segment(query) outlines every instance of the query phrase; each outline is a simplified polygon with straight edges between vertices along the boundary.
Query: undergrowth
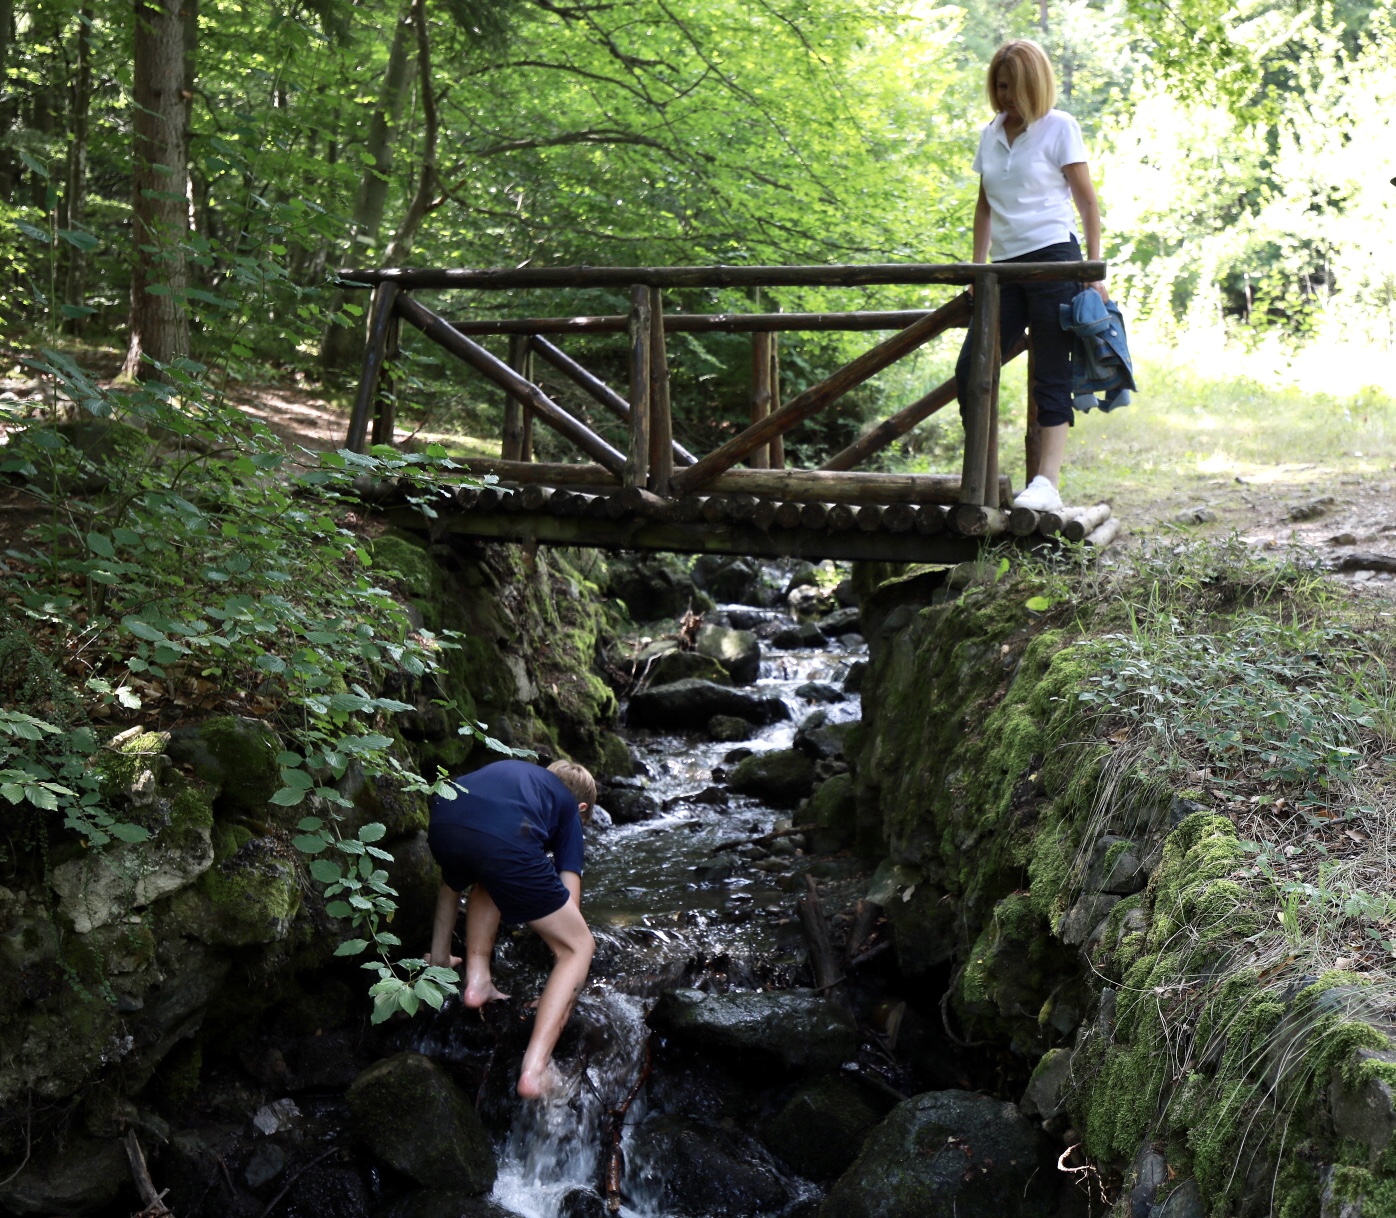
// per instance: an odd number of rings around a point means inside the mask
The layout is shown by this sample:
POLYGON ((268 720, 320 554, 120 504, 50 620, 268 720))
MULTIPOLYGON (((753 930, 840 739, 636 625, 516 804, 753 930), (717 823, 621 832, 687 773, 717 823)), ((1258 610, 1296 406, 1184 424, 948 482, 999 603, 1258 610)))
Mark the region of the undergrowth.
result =
MULTIPOLYGON (((0 694, 0 818, 13 851, 44 855, 56 832, 67 832, 93 850, 143 842, 150 832, 124 815, 123 793, 104 781, 98 756, 112 727, 131 720, 167 725, 213 711, 263 718, 287 744, 277 759, 282 783, 271 802, 305 810, 295 842, 329 899, 327 910, 353 927, 339 955, 373 951, 375 1019, 426 1002, 437 1007, 457 979, 418 960, 392 962, 400 942, 387 927, 397 906, 377 823, 348 834, 340 829, 347 800, 334 785, 353 763, 410 791, 455 796, 443 774, 420 776, 396 746, 391 718, 415 706, 379 695, 387 677, 427 675, 456 640, 413 625, 406 608, 376 577, 369 548, 354 529, 353 477, 391 477, 410 470, 417 482, 463 479, 444 453, 317 454, 289 449, 269 429, 236 411, 211 385, 205 367, 183 359, 146 384, 105 389, 64 358, 49 351, 31 366, 52 385, 50 413, 23 418, 9 405, 9 440, 0 451, 0 475, 20 489, 34 522, 0 554, 0 694)), ((473 721, 458 728, 507 753, 473 721)))
POLYGON ((1235 538, 1145 546, 1114 566, 1029 562, 1024 569, 1032 607, 1074 628, 1073 654, 1084 661, 1068 747, 1098 776, 1081 811, 1076 887, 1100 836, 1130 822, 1148 838, 1172 831, 1147 890, 1118 904, 1091 965, 1118 997, 1114 1034, 1088 1037, 1072 1070, 1085 1097, 1087 1148, 1108 1159, 1129 1159, 1145 1136, 1168 1144, 1169 1161, 1195 1174, 1211 1204, 1298 1215, 1317 1202, 1315 1171, 1293 1149, 1322 1132, 1325 1087, 1356 1046, 1387 1047, 1383 1027, 1396 1015, 1396 901, 1389 890, 1396 807, 1389 753, 1393 733, 1390 614, 1352 607, 1304 551, 1268 560, 1235 538))

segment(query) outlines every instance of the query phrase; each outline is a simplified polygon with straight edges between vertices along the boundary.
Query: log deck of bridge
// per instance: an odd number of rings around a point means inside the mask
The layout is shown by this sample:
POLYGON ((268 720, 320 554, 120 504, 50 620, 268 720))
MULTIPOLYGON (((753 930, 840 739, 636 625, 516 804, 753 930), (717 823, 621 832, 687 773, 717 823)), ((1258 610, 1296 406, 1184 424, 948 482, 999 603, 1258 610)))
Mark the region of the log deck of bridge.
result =
MULTIPOLYGON (((362 452, 368 442, 391 443, 394 432, 393 370, 403 320, 505 392, 502 458, 461 462, 478 483, 458 486, 360 481, 364 499, 406 527, 495 541, 779 557, 958 562, 973 558, 987 542, 1013 540, 1029 545, 1058 544, 1062 538, 1107 546, 1120 529, 1106 504, 1040 515, 1011 508, 1012 486, 998 468, 998 385, 1000 364, 1021 354, 1024 344, 999 352, 999 281, 1099 280, 1103 263, 975 264, 827 267, 570 268, 342 271, 341 284, 372 289, 364 367, 349 430, 347 448, 362 452), (785 468, 784 437, 792 429, 944 331, 968 326, 971 334, 963 461, 959 474, 891 474, 857 469, 957 397, 948 381, 871 428, 815 471, 785 468), (677 440, 670 400, 666 337, 682 332, 751 334, 750 425, 711 452, 696 456, 677 440), (784 286, 859 286, 948 284, 974 287, 934 309, 808 313, 686 313, 664 309, 665 289, 784 286), (483 290, 629 287, 629 314, 452 321, 427 308, 411 293, 448 288, 483 290), (894 331, 858 358, 782 404, 778 338, 781 331, 894 331), (562 350, 553 339, 578 333, 627 335, 629 383, 623 395, 562 350), (535 373, 543 364, 625 425, 625 452, 546 394, 535 373), (547 425, 581 451, 585 461, 544 463, 532 459, 535 424, 547 425), (507 362, 475 340, 486 335, 508 336, 507 362)), ((1036 409, 1029 394, 1026 475, 1037 471, 1036 409)))

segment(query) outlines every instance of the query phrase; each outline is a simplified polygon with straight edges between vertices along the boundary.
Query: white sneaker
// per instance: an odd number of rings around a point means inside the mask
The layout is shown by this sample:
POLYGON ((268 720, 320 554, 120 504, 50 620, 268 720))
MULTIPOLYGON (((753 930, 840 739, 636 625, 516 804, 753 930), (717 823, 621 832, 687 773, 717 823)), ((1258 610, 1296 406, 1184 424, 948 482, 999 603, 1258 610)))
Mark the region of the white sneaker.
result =
POLYGON ((1042 475, 1035 476, 1030 484, 1015 497, 1013 505, 1039 512, 1056 511, 1062 508, 1063 502, 1055 485, 1042 475))

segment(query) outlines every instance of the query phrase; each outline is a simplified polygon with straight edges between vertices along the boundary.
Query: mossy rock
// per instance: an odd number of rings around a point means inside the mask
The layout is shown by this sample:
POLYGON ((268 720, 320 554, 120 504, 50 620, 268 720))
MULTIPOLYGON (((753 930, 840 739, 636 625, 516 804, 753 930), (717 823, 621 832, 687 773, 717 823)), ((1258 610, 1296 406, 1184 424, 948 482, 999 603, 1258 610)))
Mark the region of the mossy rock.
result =
POLYGON ((301 882, 289 847, 273 836, 250 839, 232 854, 211 868, 196 886, 173 897, 169 909, 169 927, 211 946, 236 947, 275 943, 285 939, 301 906, 301 882))
POLYGON ((718 660, 696 651, 673 650, 659 656, 647 671, 646 678, 650 684, 661 685, 685 679, 700 679, 723 685, 732 685, 732 679, 726 668, 718 660))
POLYGON ((378 1158, 424 1187, 482 1195, 491 1191, 497 1171, 490 1139, 473 1106, 444 1070, 422 1054, 403 1052, 374 1064, 360 1074, 349 1088, 347 1098, 356 1134, 378 1158))
POLYGON ((212 805, 218 815, 264 815, 270 798, 282 785, 276 758, 282 747, 280 737, 265 724, 250 717, 218 716, 176 730, 171 735, 167 751, 174 761, 191 769, 196 776, 218 789, 212 805))
POLYGON ((799 1090, 774 1117, 764 1123, 758 1131, 762 1142, 798 1174, 811 1180, 824 1181, 842 1174, 856 1158, 867 1136, 886 1113, 888 1105, 874 1101, 863 1088, 843 1077, 835 1075, 823 1078, 799 1090))
POLYGON ((804 753, 794 749, 788 749, 754 754, 742 760, 733 771, 729 779, 729 785, 733 791, 766 800, 778 806, 793 806, 810 793, 814 782, 814 764, 804 753))
POLYGON ((856 839, 857 798, 852 777, 848 774, 839 774, 819 784, 800 818, 816 826, 812 836, 814 850, 821 853, 832 853, 852 846, 856 839))

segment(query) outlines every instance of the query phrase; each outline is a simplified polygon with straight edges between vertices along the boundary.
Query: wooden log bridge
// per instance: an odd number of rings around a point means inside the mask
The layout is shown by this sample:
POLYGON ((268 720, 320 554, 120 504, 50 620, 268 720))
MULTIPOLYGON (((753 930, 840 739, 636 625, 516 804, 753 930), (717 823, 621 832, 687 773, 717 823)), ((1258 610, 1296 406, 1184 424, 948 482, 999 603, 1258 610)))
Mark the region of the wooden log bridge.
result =
MULTIPOLYGON (((850 266, 606 268, 575 267, 486 270, 343 270, 341 286, 371 290, 365 357, 346 442, 350 450, 393 441, 393 370, 403 321, 504 392, 501 457, 463 462, 472 475, 490 477, 490 485, 443 490, 363 481, 360 492, 379 509, 421 528, 421 497, 434 496, 432 530, 488 540, 762 556, 960 562, 989 542, 1109 544, 1120 527, 1104 504, 1043 516, 1011 510, 1012 485, 1000 466, 999 368, 1025 348, 999 349, 1000 283, 1103 279, 1104 263, 896 264, 850 266), (848 393, 949 329, 969 327, 969 370, 962 408, 966 436, 960 470, 953 474, 884 473, 858 468, 958 397, 952 379, 872 427, 817 469, 786 468, 785 437, 806 420, 837 407, 848 393), (708 453, 689 451, 671 401, 667 348, 669 334, 714 332, 752 335, 748 425, 708 453), (876 285, 973 287, 935 308, 808 313, 763 312, 695 314, 665 306, 665 290, 794 286, 855 287, 876 285), (626 289, 631 303, 627 314, 449 320, 413 294, 444 289, 482 291, 626 289), (823 380, 784 399, 779 356, 780 333, 823 330, 882 331, 886 336, 823 380), (571 333, 624 335, 628 385, 614 388, 558 345, 571 333), (536 374, 544 365, 623 427, 616 444, 548 394, 536 374), (581 461, 541 462, 534 459, 534 426, 542 423, 580 452, 581 461), (507 335, 508 356, 502 359, 478 340, 507 335)), ((1036 473, 1036 413, 1029 393, 1025 462, 1027 479, 1036 473)))

